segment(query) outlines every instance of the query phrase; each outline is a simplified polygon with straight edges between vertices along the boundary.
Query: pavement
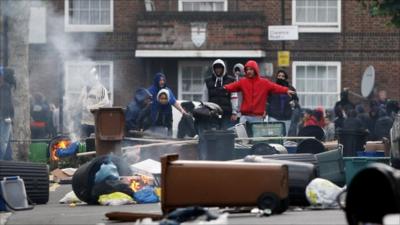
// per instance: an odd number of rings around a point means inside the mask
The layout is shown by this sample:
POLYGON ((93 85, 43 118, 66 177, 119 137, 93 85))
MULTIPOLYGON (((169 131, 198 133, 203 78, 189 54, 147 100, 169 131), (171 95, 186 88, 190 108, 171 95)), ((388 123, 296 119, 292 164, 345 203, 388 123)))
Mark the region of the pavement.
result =
MULTIPOLYGON (((125 225, 130 224, 136 224, 133 222, 117 222, 108 220, 104 213, 115 211, 134 212, 161 214, 161 209, 160 204, 146 204, 134 205, 112 206, 105 206, 79 205, 72 207, 67 204, 61 204, 57 202, 67 193, 72 190, 71 185, 60 185, 58 188, 51 190, 48 204, 42 205, 36 205, 33 210, 25 211, 21 211, 10 213, 0 213, 0 225, 21 225, 30 224, 34 225, 77 224, 86 224, 101 225, 110 224, 114 225, 121 224, 125 225)), ((237 214, 229 214, 227 224, 265 224, 288 225, 346 225, 347 223, 343 211, 339 210, 313 210, 305 209, 301 210, 297 208, 289 210, 280 215, 275 215, 268 217, 257 217, 256 215, 247 213, 237 214)))

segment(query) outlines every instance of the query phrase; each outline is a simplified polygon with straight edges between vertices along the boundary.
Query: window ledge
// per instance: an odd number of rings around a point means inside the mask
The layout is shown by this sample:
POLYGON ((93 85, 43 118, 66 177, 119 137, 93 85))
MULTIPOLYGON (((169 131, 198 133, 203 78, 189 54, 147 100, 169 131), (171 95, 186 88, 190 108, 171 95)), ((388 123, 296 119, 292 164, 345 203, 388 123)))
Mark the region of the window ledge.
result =
POLYGON ((111 25, 69 25, 65 26, 65 32, 113 32, 113 26, 111 25))

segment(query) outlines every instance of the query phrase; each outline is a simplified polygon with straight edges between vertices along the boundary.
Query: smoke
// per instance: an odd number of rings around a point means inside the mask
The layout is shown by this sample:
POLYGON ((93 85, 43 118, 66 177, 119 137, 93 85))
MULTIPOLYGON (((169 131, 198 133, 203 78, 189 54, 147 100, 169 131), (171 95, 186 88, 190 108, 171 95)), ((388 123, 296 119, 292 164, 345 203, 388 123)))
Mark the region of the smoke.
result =
MULTIPOLYGON (((54 67, 57 66, 63 76, 59 81, 59 88, 64 89, 63 102, 63 110, 62 114, 63 118, 63 128, 62 133, 67 133, 73 141, 77 140, 80 135, 80 122, 82 105, 80 105, 79 96, 85 86, 92 86, 96 80, 91 78, 90 71, 96 64, 90 57, 93 53, 98 42, 97 34, 81 32, 65 32, 65 19, 64 10, 57 10, 52 1, 42 0, 35 0, 32 4, 33 7, 45 7, 46 13, 47 44, 52 49, 46 51, 46 58, 54 59, 56 65, 51 63, 44 66, 50 66, 49 71, 54 71, 54 67)), ((53 78, 43 82, 54 82, 54 77, 53 78)))

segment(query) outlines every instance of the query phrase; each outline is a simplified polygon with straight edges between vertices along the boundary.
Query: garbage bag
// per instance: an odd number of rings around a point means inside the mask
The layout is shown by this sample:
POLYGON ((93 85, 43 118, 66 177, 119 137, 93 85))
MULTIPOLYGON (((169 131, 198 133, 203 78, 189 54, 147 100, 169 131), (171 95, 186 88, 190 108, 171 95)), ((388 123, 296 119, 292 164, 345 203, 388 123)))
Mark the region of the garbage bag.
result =
POLYGON ((113 162, 109 161, 102 164, 99 170, 95 175, 95 182, 96 184, 101 182, 107 179, 110 179, 115 180, 119 178, 119 175, 117 167, 113 162))
POLYGON ((121 192, 126 194, 130 196, 133 196, 134 192, 132 190, 129 185, 119 180, 114 180, 106 179, 99 183, 94 185, 91 194, 91 198, 94 199, 98 200, 100 195, 109 194, 115 192, 121 192))
POLYGON ((155 192, 155 190, 153 187, 149 186, 146 186, 134 193, 134 200, 139 203, 155 203, 159 202, 159 198, 155 192))
POLYGON ((59 200, 59 203, 65 204, 76 203, 81 203, 82 201, 77 197, 73 191, 71 191, 67 193, 63 198, 59 200))
POLYGON ((99 198, 98 202, 102 205, 107 205, 114 206, 121 205, 130 204, 134 203, 133 198, 130 196, 124 193, 120 192, 115 192, 113 193, 99 196, 99 198))
POLYGON ((306 190, 306 196, 312 207, 325 208, 334 208, 338 207, 338 204, 336 200, 338 195, 343 191, 343 188, 341 188, 330 181, 325 179, 319 178, 315 178, 307 185, 306 190))

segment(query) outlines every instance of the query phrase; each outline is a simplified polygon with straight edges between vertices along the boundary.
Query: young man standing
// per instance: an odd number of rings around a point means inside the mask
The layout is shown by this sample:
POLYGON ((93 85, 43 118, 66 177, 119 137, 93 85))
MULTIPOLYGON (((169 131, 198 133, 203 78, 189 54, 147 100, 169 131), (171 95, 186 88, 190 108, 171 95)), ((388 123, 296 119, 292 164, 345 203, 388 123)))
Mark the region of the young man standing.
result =
POLYGON ((227 74, 226 66, 223 60, 218 59, 213 62, 212 67, 212 76, 206 79, 203 88, 203 92, 202 101, 207 102, 211 102, 216 104, 220 106, 223 111, 222 119, 221 117, 218 121, 213 121, 212 128, 222 129, 226 129, 232 126, 236 123, 237 117, 237 111, 236 113, 237 105, 237 95, 233 95, 222 88, 224 85, 232 83, 236 80, 227 74))
POLYGON ((266 114, 265 106, 267 102, 269 95, 274 93, 279 94, 284 94, 286 93, 291 96, 296 93, 295 92, 287 88, 271 82, 266 79, 260 77, 258 64, 254 60, 249 60, 245 65, 245 78, 233 83, 224 86, 224 89, 230 92, 241 92, 243 98, 242 103, 240 109, 241 116, 240 121, 241 123, 250 122, 262 122, 266 114))

